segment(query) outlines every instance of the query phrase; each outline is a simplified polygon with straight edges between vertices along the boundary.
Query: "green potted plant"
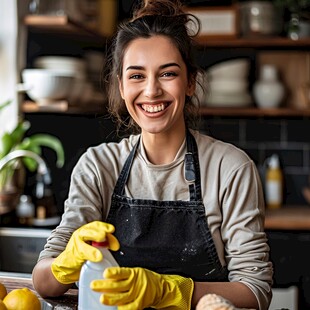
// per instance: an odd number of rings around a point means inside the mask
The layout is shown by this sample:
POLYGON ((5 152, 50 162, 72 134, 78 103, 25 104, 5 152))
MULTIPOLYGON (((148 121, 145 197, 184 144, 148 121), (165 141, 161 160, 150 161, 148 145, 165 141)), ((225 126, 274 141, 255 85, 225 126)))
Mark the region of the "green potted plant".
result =
POLYGON ((276 7, 284 12, 284 16, 286 27, 285 31, 286 31, 288 37, 294 40, 296 40, 305 35, 300 27, 306 27, 307 37, 310 27, 310 0, 273 0, 276 7))
MULTIPOLYGON (((60 168, 64 165, 64 161, 65 159, 63 146, 61 142, 57 137, 47 134, 33 134, 35 135, 24 137, 30 127, 30 123, 26 120, 20 120, 12 131, 3 133, 0 137, 0 160, 6 157, 10 153, 16 150, 28 150, 40 156, 42 151, 42 147, 46 147, 55 151, 57 157, 56 166, 60 168)), ((24 188, 25 176, 25 168, 32 172, 36 171, 38 164, 35 160, 26 156, 10 160, 0 171, 0 215, 14 209, 24 188)), ((12 102, 8 100, 0 105, 0 112, 12 102)))
POLYGON ((291 12, 299 12, 305 9, 309 8, 310 4, 310 0, 273 0, 274 4, 278 7, 280 7, 288 10, 291 12))

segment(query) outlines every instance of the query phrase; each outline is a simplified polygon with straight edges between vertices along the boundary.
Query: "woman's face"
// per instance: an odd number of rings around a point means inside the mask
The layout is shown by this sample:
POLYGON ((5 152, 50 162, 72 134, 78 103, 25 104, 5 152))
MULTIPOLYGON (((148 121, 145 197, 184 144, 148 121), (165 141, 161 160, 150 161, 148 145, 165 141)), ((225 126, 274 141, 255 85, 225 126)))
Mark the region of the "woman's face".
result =
POLYGON ((154 36, 150 38, 142 38, 136 39, 129 44, 124 54, 122 73, 122 78, 119 84, 121 95, 131 116, 141 128, 142 132, 146 132, 155 134, 168 132, 172 130, 183 129, 185 126, 183 111, 186 95, 189 96, 193 95, 195 88, 195 84, 188 81, 186 66, 179 51, 171 41, 166 36, 154 36))

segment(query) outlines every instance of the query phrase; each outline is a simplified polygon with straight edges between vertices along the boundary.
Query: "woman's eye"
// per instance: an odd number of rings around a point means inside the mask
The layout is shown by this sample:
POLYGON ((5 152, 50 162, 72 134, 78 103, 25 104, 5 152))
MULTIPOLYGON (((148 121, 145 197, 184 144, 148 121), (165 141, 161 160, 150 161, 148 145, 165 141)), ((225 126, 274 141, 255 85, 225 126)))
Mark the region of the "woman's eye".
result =
POLYGON ((134 74, 129 77, 131 79, 138 79, 142 78, 142 75, 140 74, 134 74))
POLYGON ((161 75, 164 77, 167 77, 176 76, 178 75, 174 72, 165 72, 161 75))

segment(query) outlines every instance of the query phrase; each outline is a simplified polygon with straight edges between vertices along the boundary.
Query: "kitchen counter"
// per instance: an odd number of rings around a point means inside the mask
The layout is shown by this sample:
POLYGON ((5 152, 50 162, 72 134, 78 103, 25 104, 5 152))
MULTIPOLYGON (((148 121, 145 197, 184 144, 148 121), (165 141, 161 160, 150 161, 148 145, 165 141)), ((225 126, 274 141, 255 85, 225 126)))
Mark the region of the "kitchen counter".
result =
MULTIPOLYGON (((71 289, 61 297, 45 299, 43 299, 47 304, 45 307, 42 307, 43 310, 47 309, 64 310, 78 310, 78 289, 71 289)), ((0 282, 4 284, 8 292, 14 289, 26 287, 33 291, 36 295, 42 299, 35 291, 32 284, 31 275, 29 274, 23 274, 4 272, 0 272, 0 282)), ((235 309, 238 310, 255 310, 253 309, 235 309)))
MULTIPOLYGON (((50 306, 42 309, 55 309, 78 310, 78 289, 70 289, 67 293, 60 297, 44 299, 45 302, 50 306)), ((39 298, 39 296, 34 289, 32 283, 31 277, 26 275, 20 274, 22 275, 11 273, 13 274, 7 273, 0 273, 0 282, 6 286, 8 292, 14 289, 27 287, 35 293, 39 298)))
POLYGON ((280 208, 272 210, 273 209, 266 209, 265 228, 267 230, 306 230, 310 231, 310 206, 284 206, 280 208))

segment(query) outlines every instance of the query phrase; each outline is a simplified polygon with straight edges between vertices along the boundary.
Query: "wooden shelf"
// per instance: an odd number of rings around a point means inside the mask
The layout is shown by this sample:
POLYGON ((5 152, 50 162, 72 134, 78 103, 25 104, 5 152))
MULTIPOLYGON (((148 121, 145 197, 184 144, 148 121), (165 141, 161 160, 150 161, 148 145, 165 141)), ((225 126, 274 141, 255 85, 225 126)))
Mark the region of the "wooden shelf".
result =
POLYGON ((97 31, 88 27, 81 23, 72 19, 65 15, 61 16, 36 15, 35 15, 27 15, 24 19, 24 24, 29 27, 39 32, 51 32, 64 35, 68 34, 72 35, 76 35, 82 38, 88 37, 91 38, 101 38, 108 39, 103 36, 97 31))
MULTIPOLYGON (((295 109, 286 108, 270 109, 248 108, 215 108, 201 107, 200 112, 201 116, 220 116, 243 117, 310 117, 310 109, 301 110, 295 109)), ((106 104, 91 103, 84 105, 76 106, 72 106, 65 102, 60 102, 60 104, 41 106, 31 101, 25 101, 22 105, 22 113, 53 113, 76 114, 88 114, 99 113, 101 114, 106 112, 106 104)))
MULTIPOLYGON (((34 31, 41 32, 55 33, 62 36, 67 35, 79 37, 82 40, 92 40, 95 42, 102 42, 107 40, 96 31, 87 27, 81 23, 71 19, 67 16, 27 15, 24 19, 24 23, 34 31), (98 38, 103 38, 103 40, 98 40, 98 38)), ((245 47, 252 48, 278 48, 278 47, 298 49, 299 48, 310 48, 310 38, 301 39, 296 41, 283 37, 246 38, 235 38, 231 39, 211 38, 199 36, 197 40, 198 45, 213 48, 245 47)), ((211 108, 203 106, 201 109, 201 115, 207 116, 258 117, 310 117, 310 109, 299 109, 289 108, 269 109, 247 108, 211 108)), ((88 107, 68 107, 68 109, 56 111, 59 113, 95 113, 100 109, 87 106, 88 107)), ((23 105, 22 109, 24 113, 49 112, 48 109, 35 107, 33 105, 23 105)))
POLYGON ((65 101, 60 102, 54 105, 52 104, 43 106, 31 101, 25 101, 22 105, 21 109, 23 113, 45 113, 68 114, 102 114, 106 113, 106 104, 90 103, 86 105, 74 106, 70 105, 65 101))
MULTIPOLYGON (((229 39, 214 38, 210 37, 198 36, 195 41, 201 46, 214 47, 246 47, 261 48, 284 47, 293 48, 310 47, 310 38, 305 38, 298 40, 292 40, 288 38, 282 37, 235 38, 229 39)), ((32 28, 42 32, 47 31, 59 32, 63 33, 74 34, 81 36, 104 37, 99 32, 86 26, 79 22, 65 15, 61 16, 35 15, 27 15, 24 19, 24 24, 32 28)))
POLYGON ((310 117, 310 109, 300 109, 286 108, 282 108, 262 109, 253 107, 251 108, 217 108, 201 107, 200 111, 201 115, 206 116, 232 116, 239 117, 237 116, 243 117, 241 116, 248 117, 310 117))
POLYGON ((196 41, 200 46, 224 48, 231 47, 268 48, 275 48, 280 47, 295 48, 310 47, 310 38, 305 38, 297 40, 292 40, 288 38, 282 37, 275 37, 253 38, 247 38, 225 39, 225 40, 217 38, 218 39, 198 36, 196 41))

